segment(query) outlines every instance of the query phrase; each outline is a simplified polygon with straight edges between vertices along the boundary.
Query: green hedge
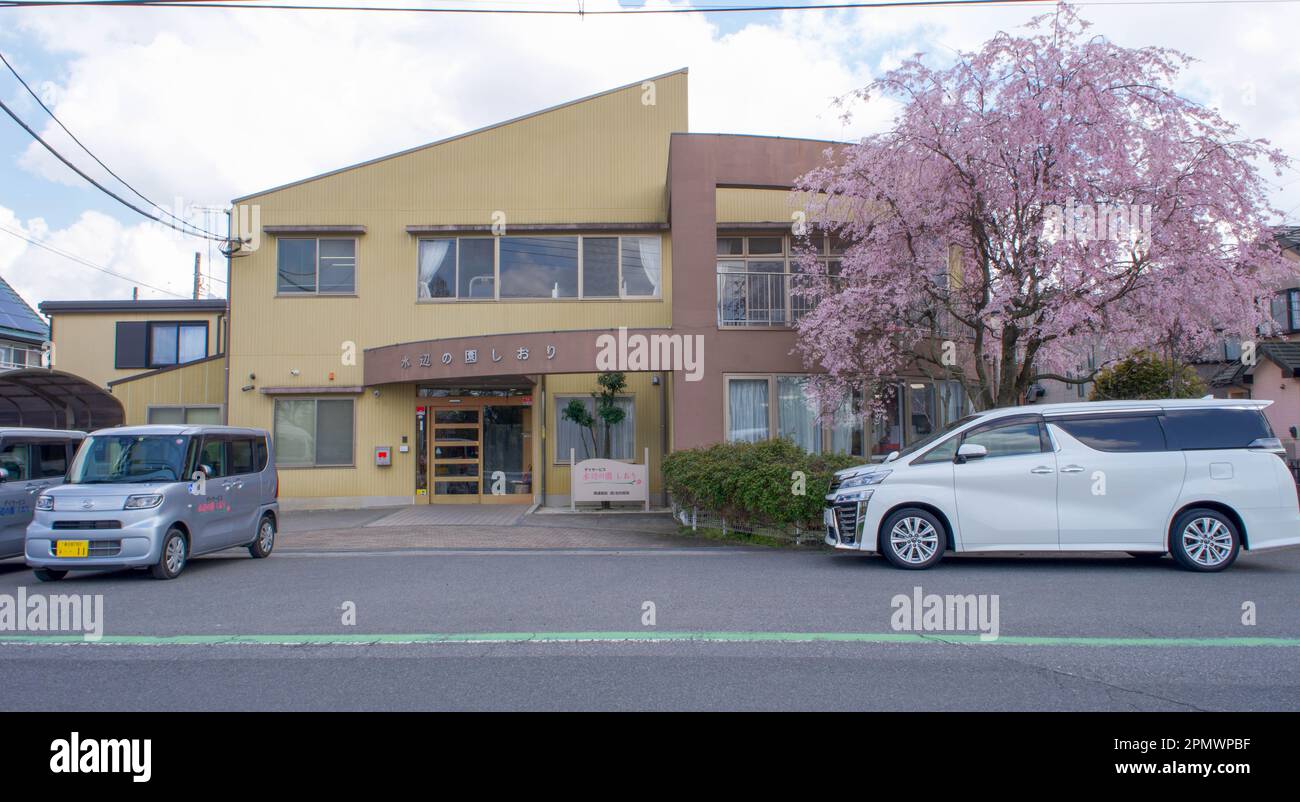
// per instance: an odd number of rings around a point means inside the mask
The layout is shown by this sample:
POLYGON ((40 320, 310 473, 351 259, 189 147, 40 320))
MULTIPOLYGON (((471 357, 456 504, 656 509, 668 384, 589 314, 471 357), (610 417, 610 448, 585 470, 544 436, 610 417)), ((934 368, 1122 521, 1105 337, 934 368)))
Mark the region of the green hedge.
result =
POLYGON ((786 527, 796 525, 814 528, 820 526, 821 512, 831 477, 835 471, 863 463, 863 458, 843 455, 811 455, 789 440, 771 440, 754 443, 722 443, 707 447, 677 451, 665 458, 663 466, 666 488, 673 500, 682 506, 717 512, 734 521, 786 527), (807 479, 803 495, 794 494, 792 474, 801 470, 807 479))

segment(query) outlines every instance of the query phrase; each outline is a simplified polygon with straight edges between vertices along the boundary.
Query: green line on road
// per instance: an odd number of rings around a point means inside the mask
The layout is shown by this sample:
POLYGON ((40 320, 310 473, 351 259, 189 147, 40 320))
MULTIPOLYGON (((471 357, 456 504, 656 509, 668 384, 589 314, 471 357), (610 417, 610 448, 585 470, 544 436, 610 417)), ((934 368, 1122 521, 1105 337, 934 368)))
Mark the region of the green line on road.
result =
POLYGON ((1078 647, 1167 647, 1190 648, 1215 647, 1300 647, 1300 638, 1262 637, 1098 637, 1068 636, 1000 636, 995 640, 983 640, 977 633, 949 633, 761 632, 730 631, 710 632, 683 632, 643 630, 626 632, 493 632, 471 633, 382 633, 224 634, 159 636, 141 635, 105 635, 96 640, 88 640, 81 634, 38 635, 34 634, 0 634, 0 644, 56 645, 83 644, 139 646, 244 645, 322 646, 341 645, 570 643, 608 642, 613 643, 709 642, 724 643, 852 643, 955 644, 1078 647))

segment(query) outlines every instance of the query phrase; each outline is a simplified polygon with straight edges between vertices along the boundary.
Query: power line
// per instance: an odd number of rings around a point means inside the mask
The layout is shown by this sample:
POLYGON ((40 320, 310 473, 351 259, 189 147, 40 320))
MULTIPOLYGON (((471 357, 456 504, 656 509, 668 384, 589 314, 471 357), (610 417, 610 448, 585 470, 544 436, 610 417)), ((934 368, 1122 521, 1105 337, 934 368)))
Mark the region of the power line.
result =
MULTIPOLYGON (((277 3, 237 2, 217 0, 0 0, 0 8, 96 7, 249 9, 292 11, 325 11, 497 15, 560 16, 578 17, 595 16, 619 16, 714 13, 760 13, 784 11, 835 10, 979 6, 1007 7, 1025 5, 1056 5, 1059 0, 897 0, 893 2, 851 2, 802 5, 790 4, 727 6, 691 6, 659 8, 590 10, 519 8, 484 8, 338 5, 334 6, 277 3)), ((1080 6, 1256 5, 1295 4, 1300 0, 1081 0, 1073 4, 1080 6)))
POLYGON ((157 223, 168 227, 187 235, 225 242, 227 238, 209 234, 205 232, 199 233, 188 231, 155 216, 137 206, 106 187, 71 162, 46 141, 1 100, 0 108, 32 137, 61 162, 99 190, 135 212, 157 223))
POLYGON ((0 60, 8 69, 33 99, 76 144, 109 174, 138 197, 179 223, 211 236, 217 235, 178 217, 144 195, 110 168, 82 142, 79 138, 75 136, 33 90, 4 55, 0 51, 0 60))
POLYGON ((26 235, 19 231, 15 231, 0 224, 0 230, 45 250, 84 266, 133 283, 145 287, 180 298, 185 298, 189 296, 139 281, 132 277, 91 262, 83 258, 56 248, 26 235))

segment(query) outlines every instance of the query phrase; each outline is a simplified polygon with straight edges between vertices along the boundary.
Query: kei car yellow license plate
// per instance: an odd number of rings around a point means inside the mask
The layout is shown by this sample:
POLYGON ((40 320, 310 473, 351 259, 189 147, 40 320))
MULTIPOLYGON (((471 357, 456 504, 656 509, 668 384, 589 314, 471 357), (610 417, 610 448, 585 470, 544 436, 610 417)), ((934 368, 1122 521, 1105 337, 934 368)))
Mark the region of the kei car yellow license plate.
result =
POLYGON ((81 557, 83 558, 88 556, 88 540, 61 540, 56 542, 56 557, 81 557))

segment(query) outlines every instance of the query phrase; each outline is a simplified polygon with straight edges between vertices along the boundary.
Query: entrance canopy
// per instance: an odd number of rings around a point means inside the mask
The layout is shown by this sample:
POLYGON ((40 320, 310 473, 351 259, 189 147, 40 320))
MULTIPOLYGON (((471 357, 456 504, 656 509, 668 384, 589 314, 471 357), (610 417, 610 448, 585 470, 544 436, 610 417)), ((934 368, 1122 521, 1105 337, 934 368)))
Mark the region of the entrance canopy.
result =
POLYGON ((124 420, 123 407, 117 398, 104 389, 81 377, 68 373, 38 368, 29 368, 0 372, 0 426, 13 426, 90 431, 96 429, 121 425, 124 420))

